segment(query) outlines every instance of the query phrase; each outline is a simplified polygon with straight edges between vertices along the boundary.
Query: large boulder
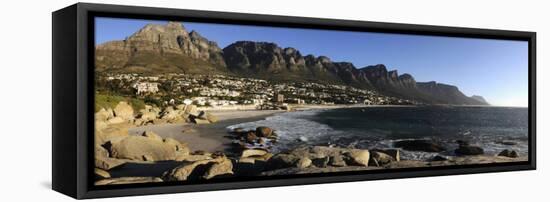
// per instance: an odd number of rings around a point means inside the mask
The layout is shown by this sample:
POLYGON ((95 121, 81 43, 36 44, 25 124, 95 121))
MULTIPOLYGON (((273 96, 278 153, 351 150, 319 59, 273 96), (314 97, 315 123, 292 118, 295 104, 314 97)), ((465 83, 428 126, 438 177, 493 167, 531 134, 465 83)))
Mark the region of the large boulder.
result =
POLYGON ((98 168, 105 170, 110 170, 117 167, 121 166, 125 164, 125 161, 118 159, 106 157, 95 157, 95 167, 98 168))
POLYGON ((344 154, 348 157, 350 163, 348 164, 363 166, 368 166, 369 161, 370 157, 370 152, 367 150, 353 149, 348 152, 344 154))
POLYGON ((434 141, 430 140, 401 140, 403 141, 398 141, 394 143, 394 146, 397 147, 402 148, 406 150, 413 151, 434 152, 439 152, 446 151, 446 148, 434 141))
POLYGON ((380 151, 372 151, 369 165, 372 166, 381 166, 386 165, 392 162, 396 161, 396 159, 389 155, 380 151))
POLYGON ((161 178, 155 177, 122 177, 118 178, 111 178, 99 180, 94 183, 96 185, 107 185, 126 184, 147 183, 159 182, 163 182, 161 178))
POLYGON ((170 147, 174 148, 179 154, 187 155, 191 152, 190 151, 189 147, 185 144, 178 141, 172 138, 166 138, 162 141, 170 147))
POLYGON ((210 168, 208 168, 206 172, 203 176, 204 179, 209 179, 213 178, 217 176, 231 175, 234 174, 233 171, 233 164, 230 159, 226 158, 222 158, 222 160, 213 164, 210 168))
POLYGON ((338 154, 337 155, 331 156, 329 159, 329 165, 336 167, 343 167, 347 166, 346 162, 345 161, 344 155, 338 154))
POLYGON ((270 137, 272 135, 273 131, 272 129, 268 127, 261 126, 256 128, 256 136, 261 137, 270 137))
POLYGON ((128 130, 128 126, 123 124, 117 124, 115 125, 110 125, 105 128, 101 130, 97 129, 95 131, 95 143, 98 144, 103 144, 106 142, 111 141, 117 139, 122 139, 129 135, 128 130))
POLYGON ((134 111, 132 107, 126 102, 119 102, 115 108, 113 109, 115 117, 120 117, 126 120, 132 120, 134 117, 134 111))
POLYGON ((99 157, 109 157, 109 153, 105 148, 98 144, 95 144, 95 150, 94 155, 96 158, 99 157))
POLYGON ((104 170, 98 168, 94 168, 94 172, 96 180, 97 179, 102 179, 109 178, 111 177, 110 173, 104 170))
POLYGON ((97 112, 95 114, 95 120, 98 121, 105 121, 113 117, 113 114, 112 109, 109 108, 109 111, 104 108, 102 108, 97 112))
POLYGON ((297 163, 296 162, 296 167, 299 168, 303 169, 309 167, 311 164, 312 166, 312 160, 306 157, 299 159, 297 163))
POLYGON ((162 177, 165 181, 184 181, 189 179, 187 178, 193 177, 190 175, 194 173, 199 174, 203 177, 213 177, 222 172, 222 171, 226 171, 229 166, 225 161, 229 160, 224 157, 218 157, 220 158, 212 159, 195 161, 190 163, 183 164, 171 170, 164 173, 162 177), (199 166, 204 167, 208 167, 208 164, 213 165, 217 163, 223 163, 225 164, 216 168, 209 174, 204 174, 207 172, 202 173, 199 171, 194 172, 199 166))
POLYGON ((180 114, 178 110, 174 110, 172 107, 168 107, 164 109, 164 110, 161 114, 160 118, 166 120, 176 120, 176 119, 180 118, 180 114))
POLYGON ((296 167, 300 159, 294 155, 290 154, 279 153, 270 158, 267 162, 266 169, 270 170, 283 168, 296 167))
POLYGON ((142 134, 143 137, 145 137, 149 138, 153 140, 159 141, 163 141, 163 138, 161 137, 157 134, 152 131, 144 131, 142 134))
POLYGON ((214 123, 218 122, 218 117, 217 117, 214 115, 210 113, 205 113, 205 116, 206 120, 211 121, 209 122, 214 123))
POLYGON ((185 109, 185 114, 189 114, 189 115, 197 117, 199 116, 199 112, 196 105, 187 105, 187 107, 185 109))
POLYGON ((455 150, 455 154, 460 155, 479 155, 484 154, 484 151, 481 147, 469 145, 460 145, 458 149, 455 150))
POLYGON ((380 151, 392 157, 395 161, 399 162, 400 160, 400 150, 398 149, 385 149, 387 150, 382 150, 380 151))
POLYGON ((323 158, 329 156, 329 157, 339 155, 348 152, 348 150, 346 149, 335 147, 319 146, 315 146, 309 149, 307 148, 298 148, 294 150, 293 151, 294 154, 299 156, 308 155, 312 158, 323 158))
POLYGON ((267 154, 268 152, 264 150, 256 149, 246 149, 242 151, 241 157, 243 158, 255 156, 263 156, 267 154))
POLYGON ((157 119, 158 114, 154 112, 150 111, 148 112, 142 112, 142 114, 140 116, 141 119, 145 121, 151 121, 157 119))
POLYGON ((176 152, 173 148, 161 141, 155 139, 142 136, 128 136, 120 141, 113 143, 111 147, 111 156, 115 158, 127 159, 136 160, 158 161, 169 160, 174 160, 176 152))

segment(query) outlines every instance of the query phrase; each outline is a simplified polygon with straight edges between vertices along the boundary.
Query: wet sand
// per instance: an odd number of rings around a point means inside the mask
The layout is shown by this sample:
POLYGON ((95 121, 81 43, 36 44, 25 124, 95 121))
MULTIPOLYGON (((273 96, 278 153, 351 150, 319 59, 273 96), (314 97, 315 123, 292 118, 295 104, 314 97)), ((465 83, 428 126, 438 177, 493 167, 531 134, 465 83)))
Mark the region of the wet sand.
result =
POLYGON ((220 151, 227 152, 232 152, 231 142, 226 127, 228 126, 246 122, 250 122, 265 119, 265 118, 274 114, 284 112, 279 110, 252 110, 248 111, 208 111, 217 117, 218 117, 219 121, 211 124, 197 125, 191 123, 175 124, 166 124, 143 126, 129 129, 129 135, 138 135, 146 131, 152 131, 165 138, 173 138, 179 141, 187 143, 191 151, 195 151, 200 150, 210 152, 220 151))

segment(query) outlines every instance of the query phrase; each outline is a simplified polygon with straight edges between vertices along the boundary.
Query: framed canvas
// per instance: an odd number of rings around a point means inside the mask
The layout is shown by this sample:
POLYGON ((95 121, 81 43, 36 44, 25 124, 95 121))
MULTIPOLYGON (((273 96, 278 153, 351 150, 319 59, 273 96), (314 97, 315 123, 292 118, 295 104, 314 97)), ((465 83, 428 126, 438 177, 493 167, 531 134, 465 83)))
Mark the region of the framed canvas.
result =
POLYGON ((323 183, 527 170, 536 169, 535 112, 536 33, 531 32, 495 30, 343 20, 173 9, 79 3, 53 12, 53 189, 75 198, 90 198, 323 183))

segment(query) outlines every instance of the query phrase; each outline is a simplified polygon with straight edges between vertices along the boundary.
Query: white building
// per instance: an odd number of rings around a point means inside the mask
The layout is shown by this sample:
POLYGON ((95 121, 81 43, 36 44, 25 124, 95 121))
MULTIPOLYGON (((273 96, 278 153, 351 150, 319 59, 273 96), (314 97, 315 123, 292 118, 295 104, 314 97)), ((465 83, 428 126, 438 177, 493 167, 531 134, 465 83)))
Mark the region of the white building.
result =
POLYGON ((137 90, 136 95, 142 95, 151 93, 155 93, 159 91, 158 85, 159 85, 158 83, 146 82, 138 82, 133 85, 133 88, 137 90))

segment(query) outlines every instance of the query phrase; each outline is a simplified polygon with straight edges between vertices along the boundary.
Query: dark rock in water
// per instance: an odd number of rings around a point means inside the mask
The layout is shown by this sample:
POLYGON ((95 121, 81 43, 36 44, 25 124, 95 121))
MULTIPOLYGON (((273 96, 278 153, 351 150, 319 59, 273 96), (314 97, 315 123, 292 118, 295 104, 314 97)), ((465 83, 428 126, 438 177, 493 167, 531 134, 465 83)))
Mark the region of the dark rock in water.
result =
POLYGON ((273 131, 271 128, 267 127, 260 126, 262 127, 257 127, 256 130, 256 136, 261 137, 270 137, 272 135, 273 131))
POLYGON ((429 161, 444 161, 449 160, 447 158, 439 155, 438 155, 434 157, 429 161))
POLYGON ((497 155, 500 156, 501 156, 513 158, 517 158, 519 156, 516 151, 512 150, 508 150, 506 149, 504 150, 497 155))
POLYGON ((257 135, 253 132, 248 132, 246 135, 246 142, 251 143, 255 143, 256 139, 257 139, 257 135))
POLYGON ((467 145, 468 146, 462 145, 457 149, 455 150, 455 154, 460 155, 480 155, 484 153, 484 150, 481 148, 480 147, 467 145))
POLYGON ((330 160, 329 156, 327 156, 323 158, 317 158, 312 160, 312 164, 317 167, 319 168, 323 168, 328 166, 330 160))
POLYGON ((249 132, 247 131, 242 128, 236 128, 231 131, 231 132, 236 135, 240 135, 239 136, 243 134, 244 133, 249 132))
POLYGON ((259 138, 258 141, 259 144, 265 144, 266 143, 264 138, 259 138))
POLYGON ((470 145, 470 143, 468 141, 464 140, 456 140, 455 142, 459 145, 466 146, 470 145))
POLYGON ((439 152, 446 151, 446 148, 431 140, 402 140, 404 141, 399 141, 394 143, 394 146, 402 148, 406 150, 413 151, 434 152, 439 152))
POLYGON ((513 145, 517 145, 517 143, 512 141, 498 141, 497 143, 504 145, 513 146, 513 145))

